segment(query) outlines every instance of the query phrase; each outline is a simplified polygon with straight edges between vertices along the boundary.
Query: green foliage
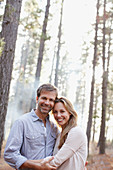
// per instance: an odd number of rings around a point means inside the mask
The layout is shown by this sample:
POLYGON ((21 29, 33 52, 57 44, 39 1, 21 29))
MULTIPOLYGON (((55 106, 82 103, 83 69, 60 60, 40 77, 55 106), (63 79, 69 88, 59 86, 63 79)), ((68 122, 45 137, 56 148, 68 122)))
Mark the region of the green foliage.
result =
POLYGON ((3 19, 3 15, 0 15, 0 21, 1 23, 3 19))
MULTIPOLYGON (((40 29, 40 26, 39 21, 40 15, 42 11, 43 10, 39 9, 38 4, 36 0, 28 0, 27 2, 26 0, 25 6, 25 10, 24 8, 25 14, 25 16, 21 19, 20 24, 23 25, 23 31, 29 34, 30 31, 32 34, 37 36, 36 32, 38 31, 36 30, 40 29)), ((31 35, 30 36, 31 38, 31 35)))
POLYGON ((85 64, 87 61, 87 59, 89 55, 89 49, 90 49, 86 42, 84 40, 82 47, 82 57, 80 59, 82 64, 85 64))
POLYGON ((0 39, 0 57, 2 53, 2 52, 4 48, 5 43, 3 39, 4 38, 0 39))
POLYGON ((16 12, 15 11, 15 8, 9 4, 6 4, 7 12, 7 17, 11 17, 12 13, 16 12))
POLYGON ((41 37, 43 39, 46 41, 46 40, 50 40, 51 36, 48 36, 44 34, 42 34, 41 37))

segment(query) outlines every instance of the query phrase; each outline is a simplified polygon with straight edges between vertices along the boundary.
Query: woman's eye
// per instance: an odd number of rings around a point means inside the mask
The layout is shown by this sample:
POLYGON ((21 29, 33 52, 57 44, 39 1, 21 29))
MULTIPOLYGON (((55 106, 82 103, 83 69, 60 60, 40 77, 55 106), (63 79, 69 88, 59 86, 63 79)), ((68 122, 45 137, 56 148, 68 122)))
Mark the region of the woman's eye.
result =
POLYGON ((61 109, 61 113, 64 113, 66 111, 62 110, 61 109))

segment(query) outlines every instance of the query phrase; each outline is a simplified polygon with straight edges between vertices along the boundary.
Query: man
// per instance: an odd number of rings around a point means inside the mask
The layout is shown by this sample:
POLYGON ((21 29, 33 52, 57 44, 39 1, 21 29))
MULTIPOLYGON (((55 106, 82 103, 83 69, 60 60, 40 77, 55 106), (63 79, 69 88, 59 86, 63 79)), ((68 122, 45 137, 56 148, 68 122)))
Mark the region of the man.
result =
POLYGON ((11 166, 16 169, 33 169, 37 170, 41 169, 48 170, 57 169, 54 167, 52 167, 48 164, 49 160, 46 164, 46 162, 40 162, 40 159, 42 159, 48 156, 52 155, 53 150, 56 138, 58 134, 58 130, 56 126, 49 120, 49 114, 48 114, 52 109, 54 105, 54 102, 57 97, 58 93, 56 88, 50 84, 43 84, 38 88, 37 92, 37 96, 36 100, 37 104, 37 108, 26 114, 22 116, 17 120, 15 122, 10 132, 5 149, 4 154, 4 158, 7 163, 11 166), (35 160, 39 160, 39 163, 35 162, 35 160))

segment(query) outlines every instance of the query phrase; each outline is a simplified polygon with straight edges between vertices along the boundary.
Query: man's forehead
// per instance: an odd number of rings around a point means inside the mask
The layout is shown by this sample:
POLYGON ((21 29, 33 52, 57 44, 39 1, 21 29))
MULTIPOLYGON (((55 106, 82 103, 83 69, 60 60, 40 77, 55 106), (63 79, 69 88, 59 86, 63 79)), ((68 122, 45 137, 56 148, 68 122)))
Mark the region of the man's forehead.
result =
POLYGON ((42 90, 40 94, 40 96, 43 95, 50 95, 54 97, 55 96, 56 98, 56 93, 57 92, 53 91, 42 90))

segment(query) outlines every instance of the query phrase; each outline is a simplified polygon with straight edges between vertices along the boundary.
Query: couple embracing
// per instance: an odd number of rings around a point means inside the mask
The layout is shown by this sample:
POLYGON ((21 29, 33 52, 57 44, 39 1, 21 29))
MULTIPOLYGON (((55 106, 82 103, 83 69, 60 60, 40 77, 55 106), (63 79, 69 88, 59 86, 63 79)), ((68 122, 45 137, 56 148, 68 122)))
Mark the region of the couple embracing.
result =
POLYGON ((11 129, 6 145, 4 153, 4 159, 9 165, 15 169, 20 170, 56 170, 54 169, 63 170, 85 170, 85 164, 87 157, 87 141, 86 134, 84 134, 81 128, 77 124, 77 114, 73 107, 71 103, 67 98, 63 97, 58 98, 58 93, 57 88, 50 84, 42 84, 37 90, 37 95, 36 99, 37 107, 36 109, 32 109, 32 111, 23 115, 17 120, 16 120, 11 129), (49 116, 51 110, 57 124, 50 121, 49 116), (62 127, 60 133, 58 126, 62 127))

